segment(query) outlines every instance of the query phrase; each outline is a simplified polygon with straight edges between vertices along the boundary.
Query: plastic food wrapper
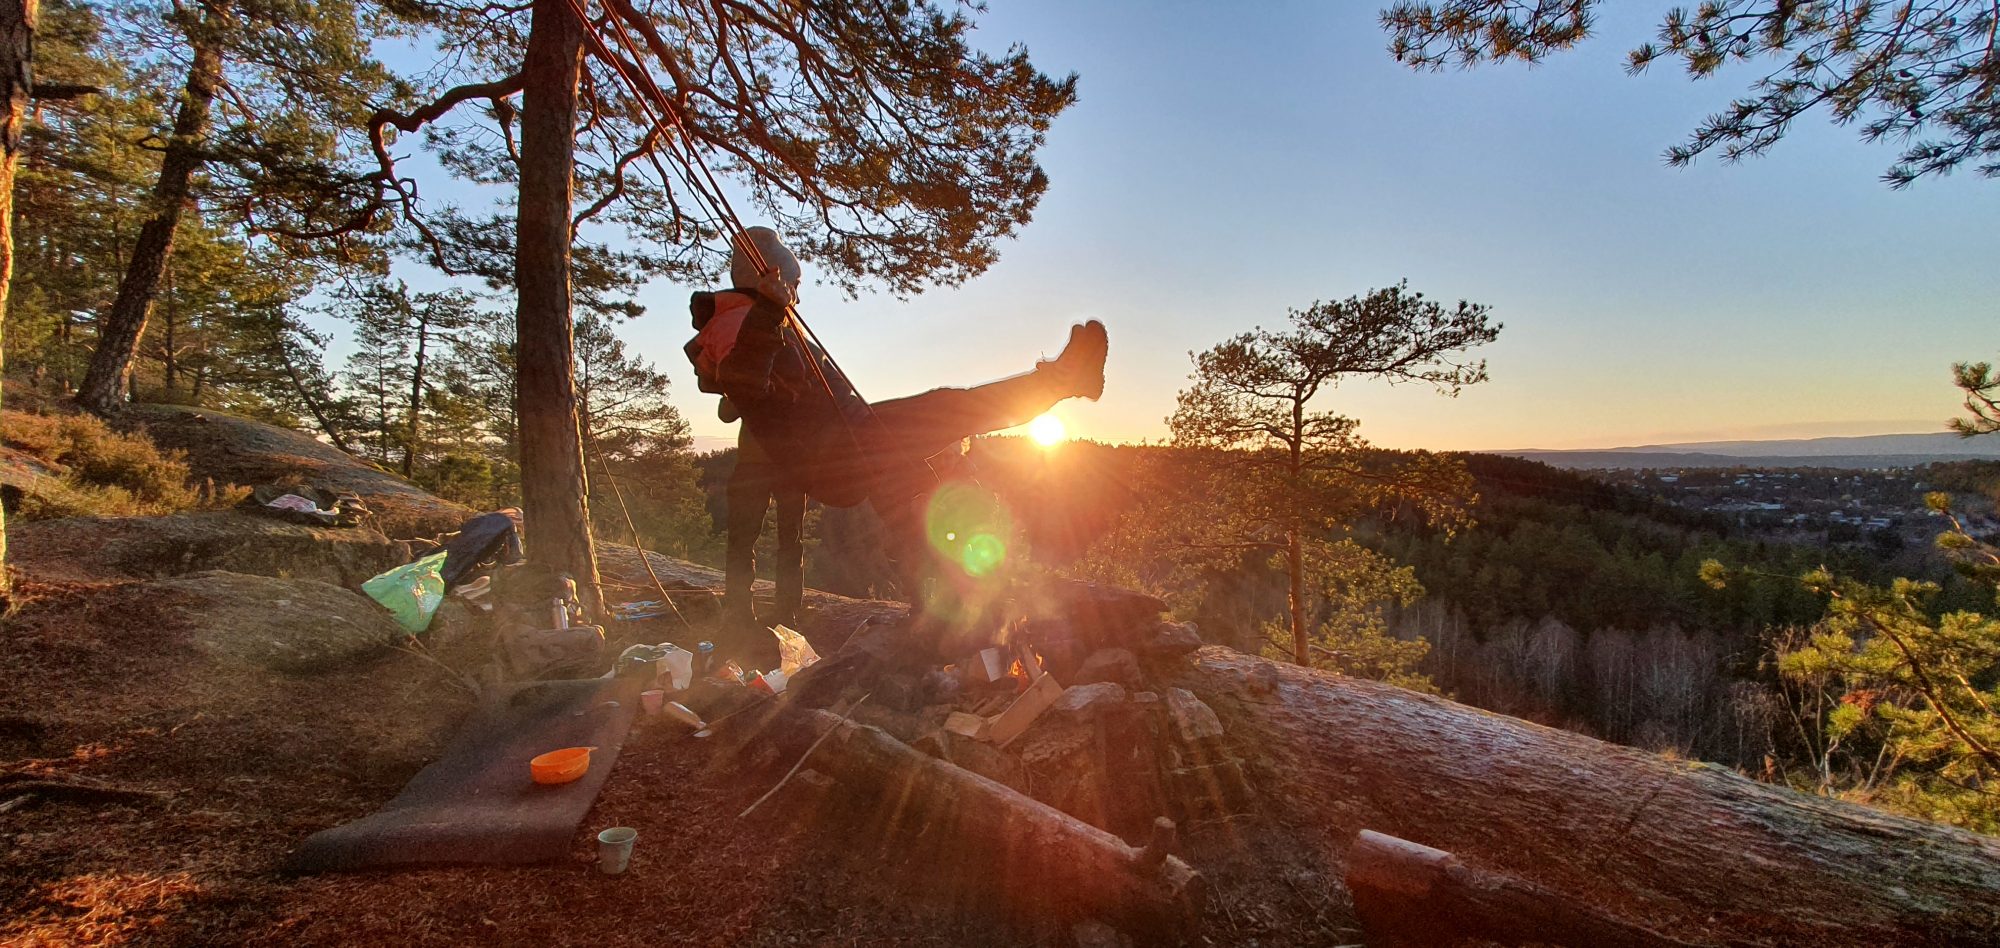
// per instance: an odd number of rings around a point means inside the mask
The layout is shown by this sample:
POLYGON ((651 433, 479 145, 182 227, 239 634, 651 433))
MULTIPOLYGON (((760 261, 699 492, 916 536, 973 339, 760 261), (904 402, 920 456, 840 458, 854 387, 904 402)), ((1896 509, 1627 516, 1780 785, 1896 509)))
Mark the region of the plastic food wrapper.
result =
POLYGON ((672 689, 676 691, 686 690, 692 683, 694 654, 676 646, 667 645, 659 665, 664 677, 669 677, 672 689))
POLYGON ((362 584, 362 590, 386 609, 403 629, 413 634, 424 632, 445 596, 445 584, 441 573, 447 553, 438 552, 375 576, 362 584))
POLYGON ((266 506, 283 510, 307 513, 330 513, 330 511, 323 511, 314 501, 296 494, 287 494, 266 503, 266 506))
POLYGON ((782 670, 774 670, 750 677, 746 683, 749 690, 754 693, 769 695, 775 695, 783 693, 787 685, 788 677, 782 670))
POLYGON ((801 634, 781 624, 776 626, 772 630, 778 641, 781 660, 779 672, 784 680, 795 676, 799 671, 817 662, 819 657, 810 644, 801 634))
POLYGON ((685 690, 692 684, 694 660, 693 654, 670 643, 660 643, 655 645, 639 644, 627 647, 619 656, 614 665, 612 675, 625 674, 640 666, 651 665, 659 687, 675 691, 685 690))

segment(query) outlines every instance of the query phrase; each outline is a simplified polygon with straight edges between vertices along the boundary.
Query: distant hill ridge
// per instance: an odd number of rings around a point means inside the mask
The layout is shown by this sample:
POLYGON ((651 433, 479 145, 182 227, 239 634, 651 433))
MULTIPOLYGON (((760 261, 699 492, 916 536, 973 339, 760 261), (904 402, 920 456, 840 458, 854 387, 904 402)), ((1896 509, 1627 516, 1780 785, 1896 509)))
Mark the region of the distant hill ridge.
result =
POLYGON ((1963 438, 1948 432, 1791 439, 1716 441, 1573 450, 1525 449, 1490 453, 1531 459, 1566 468, 1736 467, 1740 466, 1876 468, 1909 466, 1939 461, 1975 459, 2000 459, 2000 437, 1963 438))

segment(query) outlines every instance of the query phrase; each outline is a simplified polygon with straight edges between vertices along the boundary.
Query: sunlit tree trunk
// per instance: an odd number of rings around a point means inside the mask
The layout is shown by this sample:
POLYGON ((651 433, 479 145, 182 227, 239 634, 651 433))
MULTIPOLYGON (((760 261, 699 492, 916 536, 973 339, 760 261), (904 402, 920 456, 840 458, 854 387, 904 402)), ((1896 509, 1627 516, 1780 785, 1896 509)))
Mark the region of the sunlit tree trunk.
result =
MULTIPOLYGON (((12 232, 14 179, 33 82, 32 68, 34 37, 38 12, 38 0, 0 0, 0 84, 4 84, 6 112, 0 118, 0 325, 4 325, 13 264, 13 236, 12 232)), ((4 511, 0 511, 0 613, 4 613, 10 601, 10 581, 6 564, 4 511)), ((4 338, 0 338, 0 366, 4 366, 4 338)))
POLYGON ((535 0, 525 60, 521 130, 516 275, 518 294, 516 404, 527 553, 530 560, 571 575, 592 611, 599 607, 573 367, 572 297, 570 280, 574 147, 582 36, 580 26, 562 0, 535 0))
POLYGON ((1299 488, 1303 469, 1304 399, 1294 399, 1292 406, 1292 426, 1289 446, 1289 474, 1292 480, 1290 502, 1293 506, 1286 531, 1288 582, 1288 600, 1294 662, 1300 665, 1310 665, 1306 623, 1306 609, 1304 579, 1303 519, 1297 509, 1299 488))
POLYGON ((174 401, 178 381, 177 338, 178 323, 172 273, 168 272, 164 275, 165 285, 162 333, 163 378, 164 400, 170 403, 174 401))
POLYGON ((289 344, 280 342, 279 357, 296 395, 334 445, 342 451, 352 451, 339 426, 333 423, 320 399, 307 385, 298 368, 289 344))
POLYGON ((1306 633, 1303 569, 1304 552, 1302 537, 1296 522, 1287 532, 1288 602, 1294 662, 1301 665, 1310 665, 1306 633))
MULTIPOLYGON (((157 296, 180 216, 190 199, 193 178, 204 163, 202 141, 208 128, 212 103, 221 82, 222 50, 209 28, 197 31, 192 63, 152 197, 151 215, 141 227, 116 298, 100 322, 99 340, 75 401, 99 415, 115 410, 126 386, 151 305, 157 296)), ((210 6, 204 13, 204 27, 213 27, 218 13, 210 6)))
POLYGON ((407 425, 405 449, 402 461, 402 474, 406 479, 413 478, 414 463, 421 431, 421 402, 426 364, 429 323, 424 314, 420 311, 417 316, 417 333, 414 364, 407 413, 407 425))

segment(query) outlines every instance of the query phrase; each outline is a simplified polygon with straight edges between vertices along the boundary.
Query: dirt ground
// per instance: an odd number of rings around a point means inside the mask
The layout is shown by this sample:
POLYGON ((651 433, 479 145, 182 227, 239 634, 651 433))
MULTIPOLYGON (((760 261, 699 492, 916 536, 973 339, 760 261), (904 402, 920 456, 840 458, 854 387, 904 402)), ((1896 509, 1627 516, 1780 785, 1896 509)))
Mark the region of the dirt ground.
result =
MULTIPOLYGON (((1008 904, 1009 880, 979 877, 980 857, 945 840, 891 837, 875 822, 871 787, 788 788, 746 819, 739 813, 779 780, 790 759, 754 768, 659 724, 634 731, 564 863, 526 868, 466 868, 293 877, 279 867, 310 833, 374 812, 440 751, 472 705, 470 693, 427 657, 396 652, 359 667, 295 677, 210 657, 172 617, 181 611, 131 578, 82 567, 86 557, 51 549, 40 553, 77 569, 34 572, 16 588, 21 608, 0 631, 0 945, 458 944, 609 945, 1070 945, 1070 923, 1008 904), (76 780, 157 794, 126 802, 61 801, 6 792, 26 780, 76 780), (630 872, 614 879, 595 872, 593 834, 610 825, 632 825, 641 835, 630 872)), ((1296 842, 1306 836, 1252 815, 1182 828, 1188 858, 1209 875, 1210 914, 1178 939, 1191 944, 1341 945, 1359 942, 1331 857, 1296 842)), ((225 414, 159 406, 129 413, 164 446, 185 450, 198 475, 224 484, 298 480, 361 493, 392 537, 423 536, 453 527, 468 513, 307 437, 225 414)), ((811 594, 805 633, 827 654, 883 605, 811 594)), ((675 598, 694 627, 614 625, 610 644, 709 637, 715 604, 697 590, 675 598)), ((602 565, 613 594, 654 599, 652 582, 631 549, 605 544, 602 565)), ((716 572, 655 555, 653 567, 670 589, 719 586, 716 572)), ((480 659, 472 636, 429 656, 461 669, 480 659)))
MULTIPOLYGON (((136 585, 29 584, 0 644, 9 687, 0 690, 0 806, 8 781, 83 778, 162 796, 135 803, 37 802, 0 814, 0 945, 627 944, 726 945, 1068 945, 1070 925, 1008 906, 1006 880, 975 881, 978 857, 945 841, 886 838, 872 818, 868 787, 792 785, 746 819, 739 812, 778 781, 789 760, 750 770, 666 724, 635 730, 564 863, 526 868, 463 868, 300 877, 279 872, 284 858, 306 835, 379 808, 440 749, 472 703, 430 662, 399 652, 357 669, 294 678, 207 658, 136 585), (617 824, 640 832, 632 869, 621 877, 602 877, 592 866, 595 831, 617 824)), ((1296 835, 1255 815, 1187 827, 1188 855, 1214 886, 1208 918, 1181 937, 1194 945, 1336 945, 1360 942, 1329 856, 1299 849, 1296 835)))

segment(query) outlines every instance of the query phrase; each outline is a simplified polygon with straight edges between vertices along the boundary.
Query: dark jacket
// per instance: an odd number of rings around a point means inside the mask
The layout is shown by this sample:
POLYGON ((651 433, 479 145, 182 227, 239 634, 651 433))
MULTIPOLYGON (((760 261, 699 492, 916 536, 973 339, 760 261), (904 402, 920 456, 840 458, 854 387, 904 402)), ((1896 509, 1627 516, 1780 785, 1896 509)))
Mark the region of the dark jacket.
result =
POLYGON ((727 395, 742 417, 742 421, 774 461, 785 468, 793 481, 820 502, 832 506, 852 506, 867 498, 869 454, 862 449, 869 420, 869 408, 822 349, 807 340, 781 306, 751 289, 733 288, 726 291, 693 293, 690 306, 697 337, 686 346, 702 391, 727 395))

